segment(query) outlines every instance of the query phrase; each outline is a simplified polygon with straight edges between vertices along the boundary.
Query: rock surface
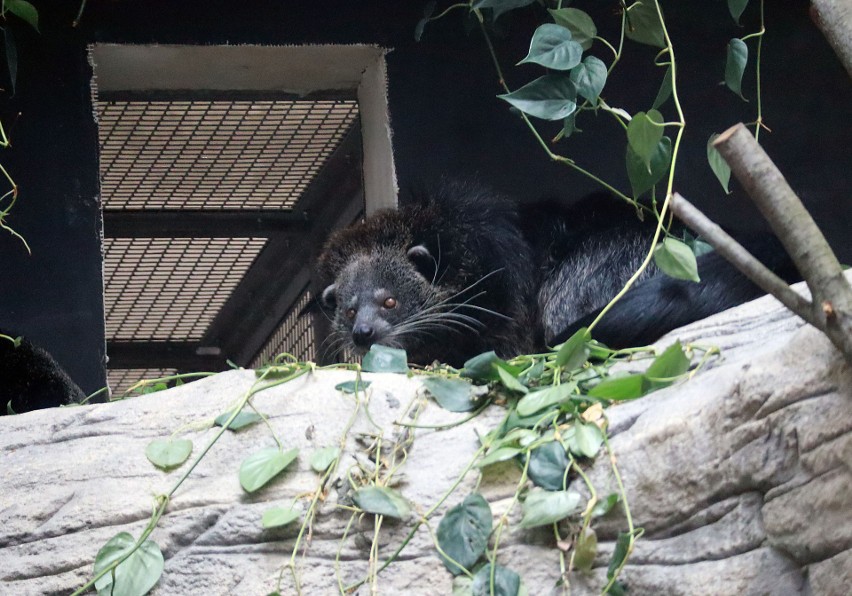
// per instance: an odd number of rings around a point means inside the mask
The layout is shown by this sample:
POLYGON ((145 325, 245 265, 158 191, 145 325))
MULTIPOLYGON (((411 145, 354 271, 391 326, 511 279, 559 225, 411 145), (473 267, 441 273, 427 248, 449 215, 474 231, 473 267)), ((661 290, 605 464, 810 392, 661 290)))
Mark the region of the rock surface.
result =
MULTIPOLYGON (((621 577, 632 594, 847 594, 852 578, 852 373, 828 341, 766 297, 669 334, 659 345, 668 345, 673 338, 721 347, 723 357, 693 379, 609 410, 611 441, 636 525, 646 528, 621 577)), ((296 593, 289 565, 299 524, 264 531, 261 526, 262 511, 297 499, 303 512, 320 478, 308 463, 313 450, 339 443, 349 420, 354 419, 343 461, 310 531, 309 548, 297 552, 295 568, 303 594, 332 594, 367 577, 374 526, 372 516, 357 517, 342 540, 351 513, 335 505, 346 502, 347 474, 377 434, 386 445, 404 441, 412 431, 393 422, 409 419, 409 406, 417 402, 419 379, 393 374, 368 375, 369 417, 334 386, 355 377, 351 371, 319 372, 257 394, 252 403, 265 414, 285 448, 299 448, 300 456, 281 477, 254 494, 243 492, 238 477, 239 464, 251 453, 276 443, 262 422, 236 433, 226 432, 178 490, 151 538, 160 546, 167 561, 154 594, 268 594, 280 583, 281 594, 296 593)), ((194 442, 193 459, 218 431, 211 419, 232 407, 256 379, 251 371, 233 371, 167 391, 109 404, 50 410, 0 418, 0 594, 68 594, 89 579, 97 550, 120 530, 138 536, 149 520, 154 496, 168 491, 190 464, 167 473, 156 470, 144 456, 147 443, 175 433, 194 442)), ((473 421, 445 430, 416 428, 396 485, 421 515, 437 503, 459 477, 479 447, 475 431, 486 432, 502 417, 501 409, 493 405, 473 421)), ((377 577, 377 591, 383 594, 450 594, 452 578, 436 555, 428 530, 422 526, 397 560, 377 577)), ((519 573, 530 594, 559 593, 559 556, 551 532, 510 527, 501 540, 499 561, 519 573)), ((591 574, 570 576, 571 594, 599 592, 618 531, 626 529, 622 514, 614 512, 596 522, 600 549, 591 574)), ((496 522, 512 501, 517 473, 511 464, 488 472, 478 487, 491 505, 496 522)), ((378 560, 383 561, 402 543, 415 518, 404 523, 385 520, 379 533, 378 560)), ((464 498, 480 480, 474 468, 431 518, 433 530, 444 511, 464 498)), ((588 473, 599 493, 610 493, 614 478, 604 453, 588 473)), ((427 403, 417 419, 417 425, 438 425, 464 418, 427 403)))

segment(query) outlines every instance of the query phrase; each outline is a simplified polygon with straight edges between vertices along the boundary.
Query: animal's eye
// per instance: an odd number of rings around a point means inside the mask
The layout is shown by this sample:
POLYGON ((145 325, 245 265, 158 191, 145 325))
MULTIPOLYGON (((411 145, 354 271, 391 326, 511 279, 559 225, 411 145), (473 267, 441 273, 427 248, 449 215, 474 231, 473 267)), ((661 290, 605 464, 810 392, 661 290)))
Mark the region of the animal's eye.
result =
POLYGON ((345 311, 345 315, 348 319, 352 319, 354 318, 356 314, 356 310, 354 308, 350 308, 345 311))
POLYGON ((385 299, 383 303, 383 307, 387 309, 392 309, 396 307, 397 303, 396 299, 392 297, 389 297, 385 299))

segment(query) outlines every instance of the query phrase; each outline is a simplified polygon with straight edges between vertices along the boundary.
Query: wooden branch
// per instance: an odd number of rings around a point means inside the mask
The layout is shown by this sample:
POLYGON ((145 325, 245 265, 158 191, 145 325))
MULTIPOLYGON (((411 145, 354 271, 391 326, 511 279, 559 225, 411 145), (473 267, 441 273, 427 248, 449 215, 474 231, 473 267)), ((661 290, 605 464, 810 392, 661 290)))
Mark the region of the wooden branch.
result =
POLYGON ((848 74, 852 77, 852 3, 848 0, 812 0, 810 13, 812 19, 820 29, 846 69, 848 74))
POLYGON ((673 213, 712 246, 723 257, 763 290, 776 298, 791 311, 813 326, 820 328, 821 321, 813 316, 812 304, 790 288, 788 284, 765 266, 733 238, 679 193, 675 193, 669 203, 673 213))
POLYGON ((741 122, 721 134, 714 142, 714 146, 726 161, 770 225, 806 281, 812 293, 811 319, 805 318, 824 332, 852 364, 852 287, 846 279, 838 261, 818 227, 773 162, 741 122))

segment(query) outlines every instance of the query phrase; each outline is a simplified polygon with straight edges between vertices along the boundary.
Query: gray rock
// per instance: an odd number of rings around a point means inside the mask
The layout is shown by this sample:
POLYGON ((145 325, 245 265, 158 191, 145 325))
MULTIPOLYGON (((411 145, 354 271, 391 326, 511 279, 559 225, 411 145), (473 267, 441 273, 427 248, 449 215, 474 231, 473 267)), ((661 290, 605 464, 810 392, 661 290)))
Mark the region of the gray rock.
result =
MULTIPOLYGON (((635 524, 646 529, 620 577, 633 594, 847 594, 852 576, 852 373, 829 342, 767 297, 669 334, 662 347, 674 339, 722 347, 722 357, 693 379, 609 410, 611 439, 635 524)), ((319 502, 317 516, 294 561, 302 594, 331 594, 367 578, 374 525, 371 515, 350 522, 347 473, 356 474, 356 461, 369 470, 372 459, 365 448, 381 434, 383 446, 412 444, 397 456, 396 486, 412 504, 415 515, 405 522, 384 519, 377 544, 379 561, 385 561, 407 537, 415 519, 447 497, 430 518, 433 531, 444 512, 477 487, 491 503, 495 524, 513 503, 519 470, 511 463, 490 468, 480 481, 475 468, 451 491, 479 447, 476 431, 484 434, 502 418, 502 409, 492 406, 471 422, 444 430, 399 426, 416 410, 416 425, 440 425, 465 418, 422 401, 418 378, 387 374, 368 375, 369 417, 334 385, 355 378, 352 371, 321 371, 256 394, 252 403, 264 414, 285 448, 298 447, 301 455, 282 476, 254 494, 244 493, 237 478, 241 461, 256 450, 276 445, 267 427, 260 422, 237 433, 226 432, 177 491, 151 538, 160 545, 167 563, 154 594, 265 594, 275 590, 281 576, 281 594, 296 593, 289 563, 300 524, 264 531, 259 520, 267 508, 296 502, 304 515, 320 477, 308 465, 313 450, 339 443, 349 420, 354 420, 337 476, 319 502)), ((167 473, 155 469, 144 455, 150 440, 176 434, 193 441, 195 458, 218 431, 211 419, 232 407, 256 379, 251 371, 233 371, 167 391, 109 404, 46 410, 0 418, 0 561, 0 594, 67 594, 88 581, 97 550, 120 530, 138 536, 149 520, 154 496, 168 491, 190 464, 167 473)), ((518 530, 519 506, 513 505, 497 559, 520 574, 530 594, 559 593, 559 555, 551 529, 518 530)), ((393 564, 377 576, 376 591, 385 594, 450 594, 453 579, 437 557, 429 532, 422 525, 393 564)), ((595 524, 600 547, 592 572, 568 577, 571 594, 597 593, 604 584, 615 538, 627 525, 619 508, 595 524)), ((607 456, 599 456, 588 474, 600 495, 616 488, 607 456)), ((367 584, 356 593, 371 593, 367 584)))

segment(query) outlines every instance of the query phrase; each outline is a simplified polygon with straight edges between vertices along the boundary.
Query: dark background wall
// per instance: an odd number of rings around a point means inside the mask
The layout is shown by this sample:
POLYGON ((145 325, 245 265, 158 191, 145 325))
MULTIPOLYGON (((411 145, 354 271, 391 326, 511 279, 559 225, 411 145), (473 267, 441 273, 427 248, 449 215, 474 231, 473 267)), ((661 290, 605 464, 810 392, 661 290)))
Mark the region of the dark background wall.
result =
MULTIPOLYGON (((421 44, 414 41, 413 32, 425 3, 418 0, 284 2, 269 0, 238 3, 215 0, 89 0, 80 28, 70 28, 77 6, 73 1, 60 10, 53 2, 33 0, 42 15, 41 36, 14 22, 20 65, 16 95, 0 102, 0 115, 5 125, 21 112, 12 134, 14 148, 0 152, 0 157, 21 186, 21 197, 9 222, 31 242, 33 257, 28 256, 14 238, 0 232, 0 327, 13 328, 51 351, 87 393, 103 385, 103 329, 100 227, 97 179, 97 138, 89 90, 91 71, 86 58, 86 45, 95 42, 217 44, 371 43, 394 49, 388 56, 389 98, 396 166, 402 191, 445 175, 478 178, 523 200, 549 195, 574 200, 596 188, 592 181, 547 160, 521 121, 495 96, 501 90, 479 31, 466 32, 460 12, 427 27, 421 44)), ((850 227, 852 84, 807 13, 808 2, 768 3, 763 70, 764 117, 773 134, 763 134, 760 140, 808 205, 845 262, 852 262, 850 227)), ((737 122, 755 119, 753 62, 743 82, 748 104, 717 83, 723 79, 725 46, 729 38, 757 30, 756 1, 747 10, 741 30, 733 24, 724 3, 683 0, 664 3, 680 66, 681 97, 688 123, 675 187, 728 227, 758 229, 764 224, 734 181, 731 195, 725 196, 705 162, 706 138, 737 122)), ((608 117, 586 115, 580 124, 585 132, 559 144, 556 149, 621 188, 628 189, 624 169, 625 133, 608 117)), ((650 66, 655 49, 628 42, 624 59, 603 93, 609 103, 632 112, 649 109, 664 71, 650 66)), ((542 18, 542 8, 534 5, 501 18, 502 35, 494 41, 513 89, 542 74, 535 66, 511 67, 525 55, 531 33, 542 18)), ((602 36, 613 40, 618 30, 617 2, 578 2, 574 5, 592 13, 602 36)), ((542 124, 545 139, 555 135, 559 124, 542 124)), ((610 60, 599 43, 591 52, 610 60)), ((675 115, 670 102, 662 111, 670 118, 675 115)))

